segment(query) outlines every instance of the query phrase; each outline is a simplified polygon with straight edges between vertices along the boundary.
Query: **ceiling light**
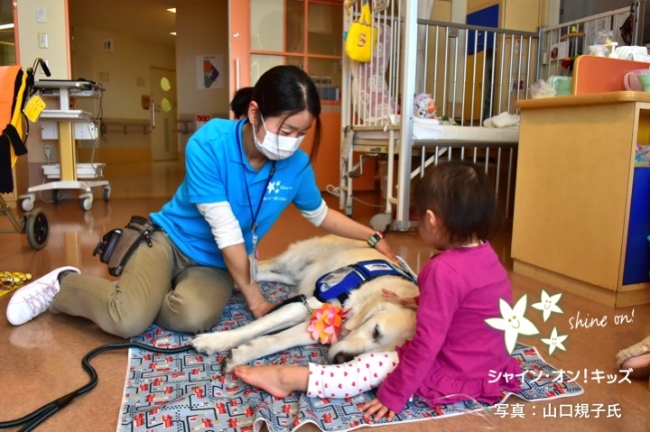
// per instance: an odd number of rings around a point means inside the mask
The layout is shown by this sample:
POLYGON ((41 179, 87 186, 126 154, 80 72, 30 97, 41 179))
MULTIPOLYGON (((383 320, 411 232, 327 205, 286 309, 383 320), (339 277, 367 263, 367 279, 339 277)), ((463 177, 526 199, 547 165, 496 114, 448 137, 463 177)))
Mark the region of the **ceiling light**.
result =
POLYGON ((2 30, 14 28, 14 23, 7 23, 9 24, 4 24, 0 25, 0 30, 2 30))
POLYGON ((167 9, 166 10, 172 13, 176 13, 176 8, 169 8, 167 9))
POLYGON ((176 36, 176 32, 170 32, 171 35, 176 36))

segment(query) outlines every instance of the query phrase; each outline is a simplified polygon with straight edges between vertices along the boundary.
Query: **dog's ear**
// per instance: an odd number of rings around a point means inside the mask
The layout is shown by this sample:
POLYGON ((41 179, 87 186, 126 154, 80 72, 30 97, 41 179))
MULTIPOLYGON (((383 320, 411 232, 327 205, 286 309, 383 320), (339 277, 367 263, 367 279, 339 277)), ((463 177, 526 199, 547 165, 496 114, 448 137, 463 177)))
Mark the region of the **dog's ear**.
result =
POLYGON ((386 305, 389 305, 389 303, 385 301, 377 300, 379 301, 367 301, 356 313, 352 313, 352 315, 348 318, 343 327, 348 331, 352 331, 356 329, 361 326, 364 322, 376 313, 384 309, 386 305))
POLYGON ((344 324, 342 328, 349 332, 354 330, 360 326, 364 322, 369 310, 372 306, 368 302, 361 308, 355 308, 350 311, 344 324))

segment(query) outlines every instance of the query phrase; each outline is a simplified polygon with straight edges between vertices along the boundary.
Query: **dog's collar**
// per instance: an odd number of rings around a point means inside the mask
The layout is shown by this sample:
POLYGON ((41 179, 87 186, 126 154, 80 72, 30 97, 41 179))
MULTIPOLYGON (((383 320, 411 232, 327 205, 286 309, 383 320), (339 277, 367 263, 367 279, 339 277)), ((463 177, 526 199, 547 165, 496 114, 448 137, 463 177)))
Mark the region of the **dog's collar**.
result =
POLYGON ((298 302, 302 302, 307 309, 310 315, 312 312, 312 310, 308 303, 305 294, 299 294, 299 295, 289 298, 277 304, 266 313, 265 315, 272 313, 289 304, 298 302))

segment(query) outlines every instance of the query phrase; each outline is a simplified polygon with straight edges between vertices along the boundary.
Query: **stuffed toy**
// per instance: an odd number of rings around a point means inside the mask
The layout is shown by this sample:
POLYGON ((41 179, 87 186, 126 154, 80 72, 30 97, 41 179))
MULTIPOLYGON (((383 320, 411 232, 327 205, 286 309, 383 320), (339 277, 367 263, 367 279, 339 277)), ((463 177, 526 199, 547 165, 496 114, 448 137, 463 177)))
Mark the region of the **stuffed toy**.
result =
POLYGON ((635 166, 639 167, 640 166, 650 166, 650 145, 643 146, 637 143, 636 147, 635 162, 635 166))
POLYGON ((437 108, 433 99, 430 94, 422 93, 415 96, 414 101, 414 115, 419 118, 430 119, 437 119, 436 112, 437 108))

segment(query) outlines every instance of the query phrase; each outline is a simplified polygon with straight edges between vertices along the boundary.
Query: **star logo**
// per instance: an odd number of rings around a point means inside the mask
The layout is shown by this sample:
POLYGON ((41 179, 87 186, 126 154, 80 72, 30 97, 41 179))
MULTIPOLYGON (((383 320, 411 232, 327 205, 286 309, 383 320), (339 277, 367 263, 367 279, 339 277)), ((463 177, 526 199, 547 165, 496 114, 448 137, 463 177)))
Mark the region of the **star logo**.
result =
POLYGON ((539 310, 543 312, 543 319, 545 323, 553 312, 560 313, 564 312, 559 308, 558 303, 562 295, 562 293, 551 296, 548 295, 545 290, 542 290, 541 297, 541 301, 537 303, 530 305, 535 309, 539 310))
POLYGON ((274 191, 277 193, 276 189, 279 182, 269 182, 267 189, 268 193, 270 194, 274 192, 274 191))
POLYGON ((566 335, 558 335, 556 327, 554 327, 551 333, 550 338, 546 339, 541 337, 541 341, 549 346, 549 355, 552 355, 556 347, 561 350, 566 351, 566 349, 562 343, 569 337, 566 335))
POLYGON ((514 348, 519 334, 526 335, 534 335, 540 333, 534 324, 524 316, 527 300, 527 295, 523 295, 512 309, 505 300, 500 299, 499 307, 500 305, 501 318, 490 318, 485 320, 488 325, 493 328, 504 331, 505 342, 508 353, 512 354, 514 348))

